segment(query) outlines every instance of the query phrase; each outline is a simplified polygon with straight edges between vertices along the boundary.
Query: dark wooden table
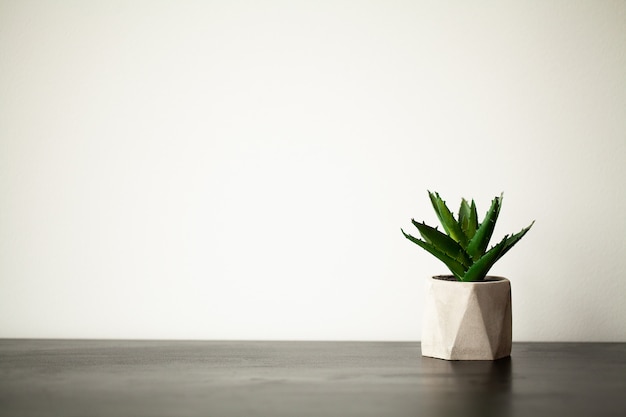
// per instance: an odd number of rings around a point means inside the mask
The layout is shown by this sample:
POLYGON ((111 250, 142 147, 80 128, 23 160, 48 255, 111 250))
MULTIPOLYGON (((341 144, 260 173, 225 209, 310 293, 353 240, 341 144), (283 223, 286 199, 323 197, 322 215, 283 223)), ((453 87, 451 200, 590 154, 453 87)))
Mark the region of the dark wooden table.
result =
POLYGON ((566 343, 515 343, 511 358, 490 362, 451 362, 421 357, 419 343, 405 342, 227 342, 16 340, 0 340, 0 416, 238 416, 357 416, 361 417, 434 416, 626 416, 626 344, 566 343))

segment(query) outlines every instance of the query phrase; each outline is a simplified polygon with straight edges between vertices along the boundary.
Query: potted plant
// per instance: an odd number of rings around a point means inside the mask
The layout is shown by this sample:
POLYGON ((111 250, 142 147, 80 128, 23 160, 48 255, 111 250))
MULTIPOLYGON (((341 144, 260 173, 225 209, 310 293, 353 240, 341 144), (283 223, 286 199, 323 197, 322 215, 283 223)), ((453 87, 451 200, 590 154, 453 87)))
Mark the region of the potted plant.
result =
POLYGON ((430 200, 444 230, 411 220, 422 238, 417 238, 401 230, 405 237, 442 261, 453 274, 436 276, 429 279, 421 341, 422 355, 449 360, 493 360, 509 356, 511 351, 512 327, 510 282, 504 277, 486 276, 490 268, 524 236, 535 222, 515 234, 507 235, 497 244, 488 248, 502 204, 502 195, 494 198, 482 222, 478 222, 476 203, 462 199, 457 218, 449 209, 438 193, 429 192, 430 200))

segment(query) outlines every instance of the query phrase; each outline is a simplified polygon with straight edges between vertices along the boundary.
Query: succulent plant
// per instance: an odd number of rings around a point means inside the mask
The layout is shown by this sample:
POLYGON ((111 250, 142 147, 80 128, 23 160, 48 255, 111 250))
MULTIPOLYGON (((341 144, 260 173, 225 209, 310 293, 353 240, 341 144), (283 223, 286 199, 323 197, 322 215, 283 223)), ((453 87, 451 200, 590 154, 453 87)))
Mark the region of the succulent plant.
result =
POLYGON ((401 230, 405 237, 441 260, 449 269, 457 280, 467 282, 483 280, 492 266, 522 238, 533 225, 534 221, 527 227, 515 234, 507 235, 497 244, 487 249, 494 230, 501 206, 503 195, 494 198, 482 222, 478 222, 476 205, 473 199, 470 204, 463 198, 461 202, 457 219, 437 192, 428 192, 434 209, 443 227, 445 233, 431 226, 411 220, 413 224, 418 230, 422 239, 417 238, 401 230))

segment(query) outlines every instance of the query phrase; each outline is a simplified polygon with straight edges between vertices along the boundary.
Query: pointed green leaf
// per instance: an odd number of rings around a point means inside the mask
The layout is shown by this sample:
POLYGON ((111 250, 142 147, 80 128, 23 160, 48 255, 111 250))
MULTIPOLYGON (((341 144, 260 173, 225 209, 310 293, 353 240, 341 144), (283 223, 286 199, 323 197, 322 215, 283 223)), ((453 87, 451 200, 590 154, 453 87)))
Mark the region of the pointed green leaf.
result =
POLYGON ((461 280, 465 282, 469 282, 483 280, 486 275, 495 262, 500 258, 505 247, 508 236, 505 236, 497 245, 493 247, 474 263, 466 272, 461 280))
POLYGON ((444 201, 441 198, 438 193, 431 193, 429 190, 429 195, 434 208, 441 223, 446 233, 453 239, 464 247, 467 243, 466 237, 458 223, 444 201))
POLYGON ((468 241, 472 238, 476 231, 477 223, 476 210, 474 201, 472 199, 472 205, 470 206, 467 201, 463 197, 459 211, 459 216, 458 223, 466 237, 466 241, 468 241))
POLYGON ((466 228, 468 224, 470 215, 470 208, 468 202, 463 197, 461 203, 459 210, 459 217, 458 222, 462 229, 466 228))
POLYGON ((424 223, 419 223, 412 219, 412 222, 418 230, 423 239, 428 243, 432 244, 434 247, 464 265, 466 270, 472 263, 470 258, 462 247, 455 241, 452 238, 433 227, 429 226, 424 223))
POLYGON ((462 279, 464 281, 475 281, 484 279, 490 268, 524 236, 533 225, 534 220, 530 225, 519 232, 511 236, 505 236, 497 245, 492 248, 469 268, 462 279))
POLYGON ((457 261, 436 248, 431 244, 414 237, 406 233, 401 229, 402 233, 406 238, 424 249, 436 257, 444 263, 449 269, 457 279, 461 280, 461 278, 465 273, 465 269, 463 265, 457 261))
POLYGON ((523 229, 519 232, 518 233, 511 236, 506 240, 504 249, 503 250, 498 259, 500 258, 514 246, 530 229, 534 224, 534 220, 529 226, 523 229))
POLYGON ((437 200, 438 198, 438 193, 434 192, 435 193, 428 191, 429 197, 431 201, 433 208, 435 211, 440 221, 441 221, 441 215, 439 211, 439 208, 437 200))
POLYGON ((468 254, 476 261, 484 255, 494 230, 500 209, 502 196, 498 197, 495 197, 483 221, 468 244, 466 249, 468 254))
POLYGON ((474 200, 472 200, 470 208, 470 215, 467 230, 464 231, 467 237, 468 241, 472 239, 478 227, 477 210, 476 205, 474 200))

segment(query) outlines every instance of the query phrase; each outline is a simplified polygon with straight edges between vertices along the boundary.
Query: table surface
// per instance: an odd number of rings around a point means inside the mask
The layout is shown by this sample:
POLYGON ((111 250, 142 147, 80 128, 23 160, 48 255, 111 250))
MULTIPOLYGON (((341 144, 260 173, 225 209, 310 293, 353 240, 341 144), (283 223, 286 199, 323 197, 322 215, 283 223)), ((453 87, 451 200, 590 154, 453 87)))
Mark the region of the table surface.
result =
POLYGON ((337 342, 151 341, 25 340, 0 339, 0 416, 238 416, 386 416, 576 416, 626 416, 626 343, 514 343, 512 357, 496 361, 445 361, 421 356, 419 342, 337 342))

